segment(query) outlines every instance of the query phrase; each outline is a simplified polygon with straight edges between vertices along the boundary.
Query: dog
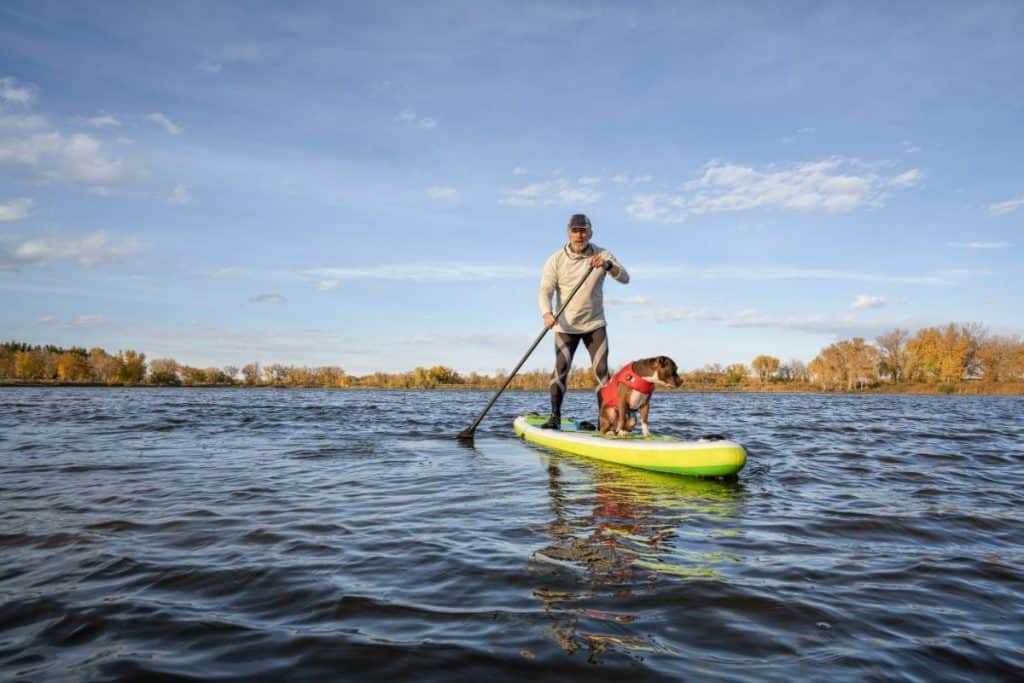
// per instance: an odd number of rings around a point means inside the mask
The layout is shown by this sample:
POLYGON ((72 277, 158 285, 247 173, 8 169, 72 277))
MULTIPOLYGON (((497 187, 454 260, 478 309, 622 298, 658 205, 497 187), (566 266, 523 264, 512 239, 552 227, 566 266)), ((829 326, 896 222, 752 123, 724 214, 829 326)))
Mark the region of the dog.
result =
POLYGON ((637 421, 633 414, 638 411, 644 437, 649 437, 650 433, 647 420, 650 407, 650 398, 656 385, 677 388, 682 384, 676 364, 670 357, 658 356, 633 361, 622 368, 599 392, 599 431, 605 435, 613 431, 618 435, 623 436, 631 432, 637 421))

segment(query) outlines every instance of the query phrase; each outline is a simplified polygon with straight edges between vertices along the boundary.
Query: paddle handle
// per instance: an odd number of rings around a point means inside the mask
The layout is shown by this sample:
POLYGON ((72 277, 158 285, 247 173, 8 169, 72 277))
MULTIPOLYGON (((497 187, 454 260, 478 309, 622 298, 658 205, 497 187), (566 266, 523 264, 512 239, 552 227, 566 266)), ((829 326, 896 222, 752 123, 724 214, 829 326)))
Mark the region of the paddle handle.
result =
MULTIPOLYGON (((469 428, 459 434, 459 439, 472 439, 475 430, 490 409, 509 384, 526 361, 548 332, 549 328, 545 326, 501 386, 469 428)), ((555 315, 556 322, 570 302, 586 281, 594 270, 594 266, 589 266, 585 274, 562 303, 555 315)))

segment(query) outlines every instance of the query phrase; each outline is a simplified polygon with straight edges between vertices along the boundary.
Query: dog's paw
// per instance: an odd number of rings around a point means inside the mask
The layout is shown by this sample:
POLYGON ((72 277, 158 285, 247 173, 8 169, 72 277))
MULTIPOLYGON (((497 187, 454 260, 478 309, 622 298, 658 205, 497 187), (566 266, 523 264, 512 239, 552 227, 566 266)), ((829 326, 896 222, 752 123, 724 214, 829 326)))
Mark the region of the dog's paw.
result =
POLYGON ((651 434, 649 430, 645 425, 642 429, 642 434, 644 438, 648 438, 652 435, 651 434))

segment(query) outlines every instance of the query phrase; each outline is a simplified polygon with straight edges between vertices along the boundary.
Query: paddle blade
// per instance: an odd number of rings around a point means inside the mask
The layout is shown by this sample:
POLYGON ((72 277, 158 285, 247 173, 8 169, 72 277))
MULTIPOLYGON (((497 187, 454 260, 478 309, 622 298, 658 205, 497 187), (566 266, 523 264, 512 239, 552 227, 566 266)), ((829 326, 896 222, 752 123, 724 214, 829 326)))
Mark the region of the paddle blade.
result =
POLYGON ((457 439, 460 441, 465 442, 472 443, 474 438, 475 429, 471 427, 464 430, 458 434, 457 439))

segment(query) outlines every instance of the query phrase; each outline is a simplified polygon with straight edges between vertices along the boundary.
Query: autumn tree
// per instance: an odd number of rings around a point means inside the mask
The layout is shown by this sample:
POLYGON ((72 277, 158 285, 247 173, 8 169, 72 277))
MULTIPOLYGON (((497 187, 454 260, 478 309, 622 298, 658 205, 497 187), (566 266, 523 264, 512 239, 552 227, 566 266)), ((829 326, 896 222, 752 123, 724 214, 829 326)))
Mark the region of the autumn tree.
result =
POLYGON ((759 378, 761 384, 764 384, 778 372, 780 368, 780 359, 767 355, 758 355, 752 362, 752 368, 759 378))
POLYGON ((1024 378, 1024 344, 1018 336, 1007 337, 993 336, 982 341, 978 347, 977 358, 980 371, 984 379, 991 382, 1018 381, 1024 378))
POLYGON ((181 381, 179 374, 179 365, 174 359, 154 359, 149 364, 149 381, 154 384, 161 385, 180 385, 181 381))
POLYGON ((977 369, 978 350, 985 335, 983 328, 977 324, 966 325, 951 323, 944 328, 932 327, 922 329, 906 343, 908 376, 918 380, 948 383, 960 381, 977 369))
POLYGON ((94 380, 100 382, 108 384, 114 381, 116 373, 118 369, 118 360, 101 348, 96 347, 89 350, 88 360, 91 373, 94 380))
POLYGON ((724 371, 726 382, 730 385, 737 385, 744 382, 748 378, 750 373, 748 368, 742 363, 728 365, 724 371))
POLYGON ((0 378, 7 379, 13 379, 15 376, 15 352, 5 346, 0 347, 0 378))
POLYGON ((50 379, 47 375, 47 365, 45 357, 45 352, 40 349, 34 349, 26 351, 20 351, 15 353, 14 363, 15 367, 15 377, 19 379, 28 381, 50 379))
POLYGON ((828 390, 844 388, 848 391, 878 383, 878 350, 865 343, 864 339, 858 338, 840 341, 827 347, 811 362, 809 369, 816 383, 828 390))
POLYGON ((90 377, 90 373, 88 359, 84 352, 78 352, 71 351, 61 353, 57 359, 57 377, 60 382, 79 382, 88 381, 90 377))
POLYGON ((258 383, 261 375, 261 370, 259 365, 257 362, 253 362, 244 366, 242 369, 242 373, 245 384, 250 385, 254 385, 258 383))
POLYGON ((139 384, 145 379, 146 371, 145 354, 132 350, 120 351, 116 359, 117 364, 114 376, 114 381, 124 384, 139 384))
POLYGON ((908 362, 908 353, 905 345, 909 335, 908 330, 896 329, 876 337, 875 343, 880 352, 880 371, 882 375, 887 375, 892 382, 900 382, 904 380, 905 372, 908 362))

